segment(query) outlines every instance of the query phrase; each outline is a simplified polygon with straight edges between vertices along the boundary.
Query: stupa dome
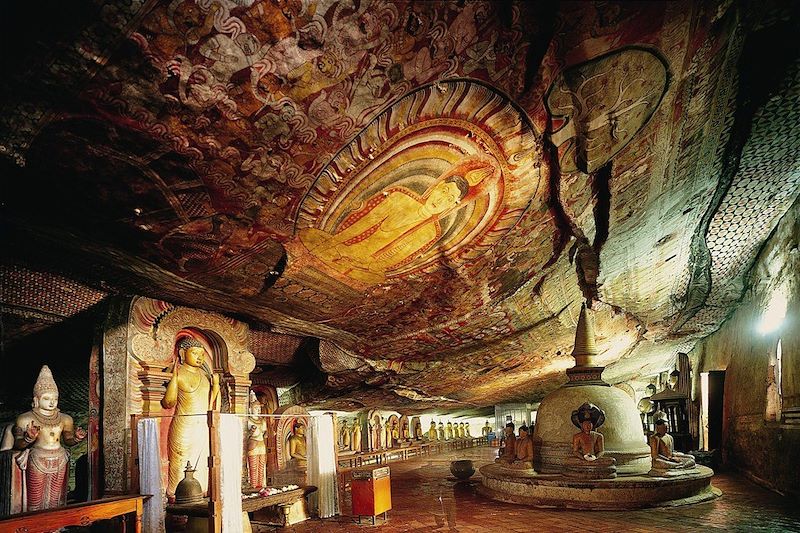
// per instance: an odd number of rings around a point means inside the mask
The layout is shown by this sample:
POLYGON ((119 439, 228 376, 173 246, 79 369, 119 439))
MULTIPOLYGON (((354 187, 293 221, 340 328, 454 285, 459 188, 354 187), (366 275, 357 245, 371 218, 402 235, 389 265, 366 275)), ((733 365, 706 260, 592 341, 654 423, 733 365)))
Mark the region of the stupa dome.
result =
POLYGON ((644 474, 650 469, 650 451, 643 433, 640 417, 632 398, 623 391, 604 383, 601 378, 603 368, 591 366, 596 350, 591 316, 584 306, 579 318, 573 355, 578 364, 567 372, 570 382, 547 395, 542 401, 538 410, 534 434, 536 450, 534 467, 540 473, 559 473, 563 471, 564 460, 571 452, 572 437, 578 430, 571 421, 571 413, 587 401, 605 412, 605 422, 595 430, 604 435, 606 455, 616 458, 617 475, 644 474))

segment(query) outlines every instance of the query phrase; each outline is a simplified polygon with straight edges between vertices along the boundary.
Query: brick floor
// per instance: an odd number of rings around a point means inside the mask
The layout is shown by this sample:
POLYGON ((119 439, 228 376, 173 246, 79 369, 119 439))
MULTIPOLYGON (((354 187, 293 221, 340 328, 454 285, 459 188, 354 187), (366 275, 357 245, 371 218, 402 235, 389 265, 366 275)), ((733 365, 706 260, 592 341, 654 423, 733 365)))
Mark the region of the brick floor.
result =
MULTIPOLYGON (((280 531, 332 533, 337 532, 379 531, 383 533, 416 532, 458 532, 463 533, 492 531, 513 532, 548 531, 604 532, 695 531, 800 531, 800 505, 755 485, 737 474, 717 474, 712 483, 723 491, 723 496, 711 502, 689 506, 624 512, 543 510, 490 501, 477 494, 472 483, 455 483, 449 471, 449 461, 456 459, 472 459, 478 467, 491 461, 497 451, 489 448, 474 448, 391 464, 393 507, 385 524, 380 518, 373 527, 367 518, 361 526, 350 515, 349 491, 342 495, 342 516, 325 520, 312 520, 280 531)), ((479 483, 480 476, 476 472, 473 483, 479 483)), ((254 532, 273 531, 261 528, 254 532)))

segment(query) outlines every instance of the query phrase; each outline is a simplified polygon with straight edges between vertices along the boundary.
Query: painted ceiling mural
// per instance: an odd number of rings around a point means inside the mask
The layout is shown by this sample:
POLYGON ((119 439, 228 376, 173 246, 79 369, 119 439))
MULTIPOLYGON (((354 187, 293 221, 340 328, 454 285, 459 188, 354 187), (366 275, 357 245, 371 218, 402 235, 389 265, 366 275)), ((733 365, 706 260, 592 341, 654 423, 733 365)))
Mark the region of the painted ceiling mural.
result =
MULTIPOLYGON (((91 283, 240 316, 274 333, 322 339, 312 359, 321 384, 306 391, 308 403, 388 406, 431 405, 454 408, 537 398, 563 381, 579 306, 587 298, 595 309, 607 380, 636 380, 669 367, 677 353, 718 328, 745 288, 744 277, 758 250, 800 191, 796 110, 791 103, 799 88, 797 58, 771 47, 795 31, 798 16, 790 5, 676 1, 663 3, 328 0, 187 0, 117 3, 97 1, 64 19, 70 31, 38 36, 37 44, 17 55, 0 115, 0 152, 20 175, 21 191, 4 216, 18 232, 25 261, 47 261, 43 247, 62 250, 64 268, 91 283), (755 58, 768 49, 782 68, 769 71, 755 58), (23 200, 35 196, 43 207, 34 217, 23 200), (753 98, 743 99, 738 88, 747 83, 753 98)), ((298 358, 271 356, 266 346, 253 351, 264 364, 285 364, 298 358)))

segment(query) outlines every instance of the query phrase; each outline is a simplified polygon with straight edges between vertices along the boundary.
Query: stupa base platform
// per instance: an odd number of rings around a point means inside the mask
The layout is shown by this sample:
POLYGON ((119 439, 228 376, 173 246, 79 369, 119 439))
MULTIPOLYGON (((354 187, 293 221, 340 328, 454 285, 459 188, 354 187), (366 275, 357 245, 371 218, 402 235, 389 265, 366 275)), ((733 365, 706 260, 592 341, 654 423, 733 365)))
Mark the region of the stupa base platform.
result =
POLYGON ((625 476, 612 479, 582 480, 566 477, 560 474, 542 474, 507 470, 493 463, 479 468, 482 479, 478 492, 497 501, 546 508, 593 510, 625 510, 686 505, 708 501, 720 496, 722 492, 711 485, 712 469, 699 465, 694 472, 679 477, 659 478, 646 475, 625 476))

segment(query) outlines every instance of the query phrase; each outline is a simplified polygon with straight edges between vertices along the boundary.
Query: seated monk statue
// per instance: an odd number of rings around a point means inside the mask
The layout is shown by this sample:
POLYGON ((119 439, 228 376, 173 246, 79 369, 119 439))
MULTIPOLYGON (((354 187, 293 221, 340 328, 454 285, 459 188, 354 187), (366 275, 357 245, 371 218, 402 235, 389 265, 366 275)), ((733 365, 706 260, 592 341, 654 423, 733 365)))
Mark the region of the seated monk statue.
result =
POLYGON ((529 430, 527 426, 523 425, 519 429, 519 435, 516 439, 515 444, 515 454, 514 461, 507 466, 511 468, 523 470, 533 470, 533 442, 531 436, 529 436, 529 430))
POLYGON ((571 454, 565 459, 564 468, 564 476, 593 479, 616 478, 615 458, 604 456, 604 436, 594 429, 604 424, 605 414, 600 408, 587 402, 580 406, 577 410, 573 411, 571 419, 574 425, 581 430, 573 436, 571 454))
POLYGON ((504 446, 501 450, 501 455, 494 461, 497 463, 512 464, 516 459, 516 438, 514 434, 514 426, 513 422, 508 422, 504 430, 504 446))
POLYGON ((656 414, 655 427, 656 432, 649 439, 651 451, 652 464, 652 468, 648 474, 655 477, 670 477, 682 475, 695 472, 695 461, 693 456, 674 451, 674 441, 671 435, 667 434, 668 425, 666 420, 659 416, 660 412, 656 414))

